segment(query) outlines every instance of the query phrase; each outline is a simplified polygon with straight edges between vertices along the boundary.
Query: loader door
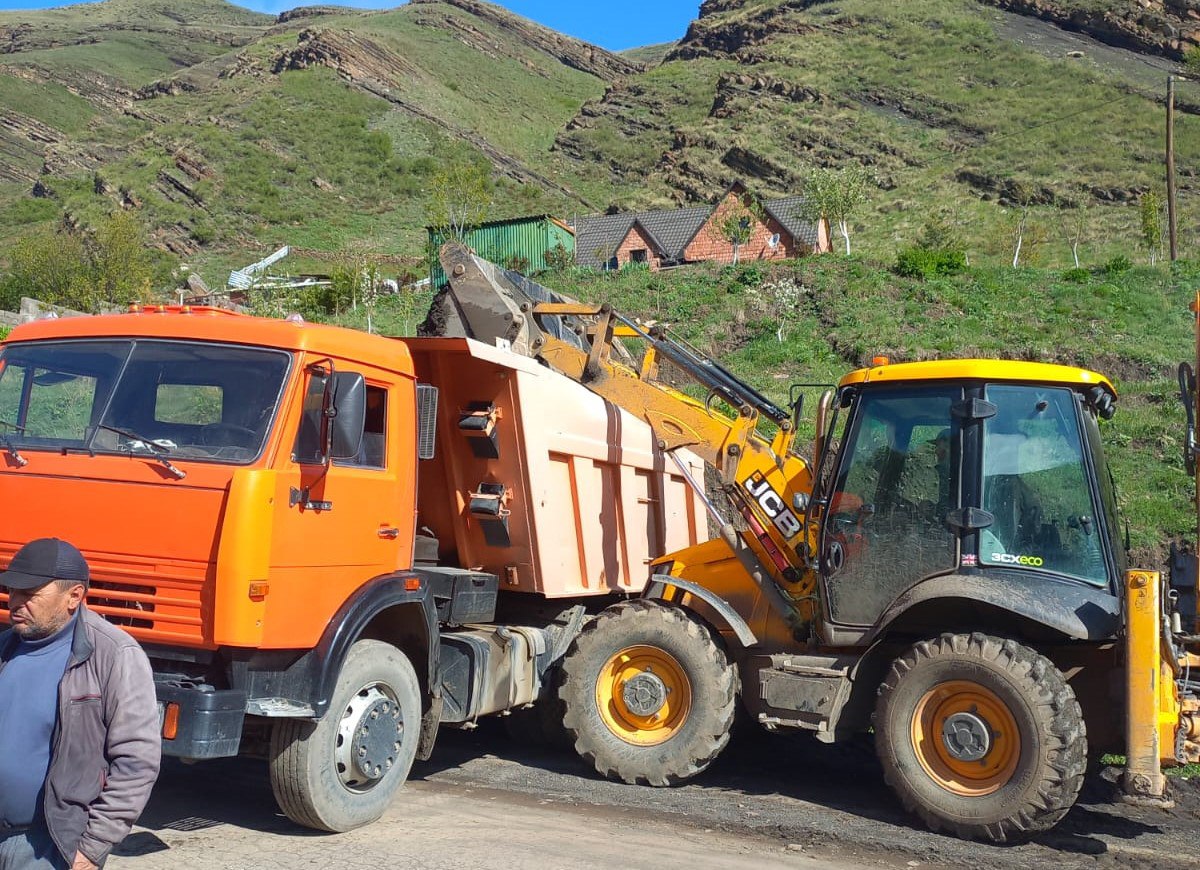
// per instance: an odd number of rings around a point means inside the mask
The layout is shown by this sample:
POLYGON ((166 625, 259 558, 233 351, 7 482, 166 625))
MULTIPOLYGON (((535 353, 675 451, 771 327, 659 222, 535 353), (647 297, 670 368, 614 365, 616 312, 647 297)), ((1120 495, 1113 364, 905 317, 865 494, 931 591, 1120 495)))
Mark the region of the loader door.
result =
POLYGON ((852 626, 871 626, 898 595, 925 577, 954 569, 958 563, 958 538, 947 522, 948 513, 958 506, 960 456, 958 428, 951 415, 952 404, 962 397, 961 388, 938 387, 900 390, 878 389, 864 392, 848 425, 848 433, 822 530, 821 561, 827 616, 834 623, 852 626))

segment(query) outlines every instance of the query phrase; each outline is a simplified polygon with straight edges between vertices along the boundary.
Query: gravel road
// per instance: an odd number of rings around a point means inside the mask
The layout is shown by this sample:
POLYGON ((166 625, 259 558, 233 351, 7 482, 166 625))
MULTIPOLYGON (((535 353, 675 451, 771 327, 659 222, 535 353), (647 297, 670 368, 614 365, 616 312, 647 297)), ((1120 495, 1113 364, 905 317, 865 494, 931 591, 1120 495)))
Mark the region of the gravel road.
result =
POLYGON ((1099 775, 1090 780, 1079 803, 1058 828, 1028 844, 1001 847, 967 843, 927 832, 903 812, 884 785, 877 765, 867 748, 831 749, 804 737, 776 737, 750 727, 698 782, 669 791, 597 780, 572 753, 512 740, 493 722, 473 732, 444 731, 432 761, 415 766, 411 780, 382 821, 343 835, 321 835, 292 826, 275 808, 262 761, 227 760, 190 766, 168 763, 141 824, 107 865, 114 870, 307 867, 486 868, 687 868, 691 870, 793 867, 828 870, 864 867, 1071 868, 1200 867, 1200 800, 1194 783, 1178 783, 1179 805, 1172 811, 1133 808, 1109 802, 1111 787, 1099 775))

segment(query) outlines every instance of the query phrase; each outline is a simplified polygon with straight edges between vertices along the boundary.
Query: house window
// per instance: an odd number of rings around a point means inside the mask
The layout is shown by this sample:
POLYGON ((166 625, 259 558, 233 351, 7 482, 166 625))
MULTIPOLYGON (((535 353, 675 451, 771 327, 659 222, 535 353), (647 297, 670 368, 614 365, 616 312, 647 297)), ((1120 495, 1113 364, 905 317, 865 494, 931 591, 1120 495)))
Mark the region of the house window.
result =
POLYGON ((649 262, 648 249, 633 249, 630 253, 631 262, 638 263, 645 263, 649 262))

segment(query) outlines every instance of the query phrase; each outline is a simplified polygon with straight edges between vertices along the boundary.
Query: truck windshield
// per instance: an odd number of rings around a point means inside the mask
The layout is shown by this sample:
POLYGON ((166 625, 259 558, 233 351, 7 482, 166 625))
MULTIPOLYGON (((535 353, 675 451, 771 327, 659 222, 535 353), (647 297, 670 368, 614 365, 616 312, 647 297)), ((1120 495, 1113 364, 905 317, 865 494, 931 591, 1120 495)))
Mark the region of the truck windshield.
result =
POLYGON ((979 558, 983 564, 1035 569, 1063 574, 1098 585, 1109 583, 1101 539, 1105 525, 1098 521, 1095 494, 1089 480, 1078 419, 1076 395, 1068 388, 992 385, 987 388, 986 398, 997 407, 997 414, 985 421, 983 457, 983 508, 994 516, 992 524, 981 531, 979 558))
POLYGON ((104 453, 152 452, 182 458, 245 464, 260 454, 277 405, 291 358, 286 352, 213 344, 149 340, 96 340, 92 341, 52 341, 9 345, 0 352, 0 433, 16 450, 78 449, 104 453))

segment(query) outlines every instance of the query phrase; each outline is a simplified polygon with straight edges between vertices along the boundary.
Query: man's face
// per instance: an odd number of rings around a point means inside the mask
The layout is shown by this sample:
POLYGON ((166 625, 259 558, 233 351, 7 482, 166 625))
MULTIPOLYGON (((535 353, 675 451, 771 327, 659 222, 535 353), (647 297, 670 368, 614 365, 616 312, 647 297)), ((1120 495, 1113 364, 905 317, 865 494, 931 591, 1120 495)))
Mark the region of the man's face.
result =
POLYGON ((83 584, 77 583, 68 585, 52 581, 34 589, 8 589, 9 599, 10 621, 14 632, 23 640, 38 640, 56 633, 67 623, 84 598, 85 590, 83 584))

